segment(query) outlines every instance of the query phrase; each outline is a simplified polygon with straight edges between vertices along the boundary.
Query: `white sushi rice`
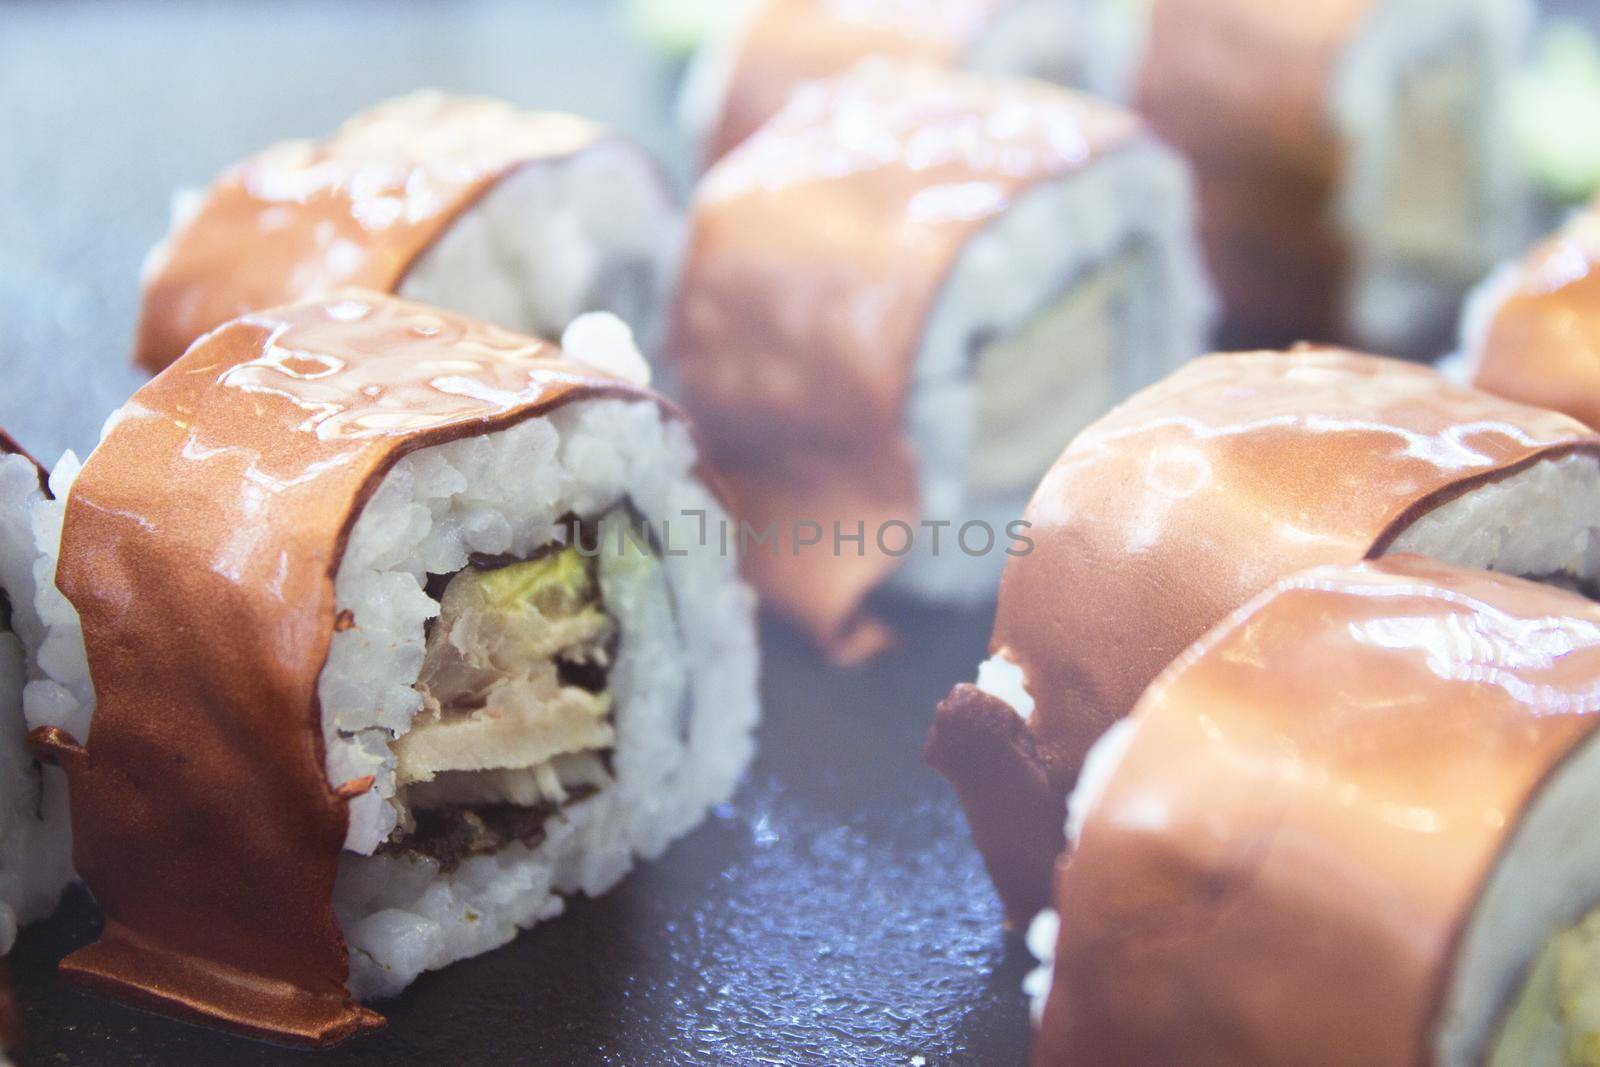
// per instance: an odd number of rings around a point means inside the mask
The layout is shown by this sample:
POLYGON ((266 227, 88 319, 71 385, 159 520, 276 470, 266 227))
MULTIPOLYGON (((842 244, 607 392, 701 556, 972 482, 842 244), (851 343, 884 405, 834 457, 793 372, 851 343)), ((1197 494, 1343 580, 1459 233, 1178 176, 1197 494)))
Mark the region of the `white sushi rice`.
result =
POLYGON ((1600 572, 1600 464, 1588 454, 1574 454, 1540 461, 1509 476, 1482 485, 1420 516, 1387 547, 1385 554, 1415 553, 1457 565, 1566 584, 1591 583, 1600 572))
POLYGON ((418 451, 390 471, 356 523, 336 583, 337 609, 353 611, 358 627, 337 634, 319 684, 331 784, 373 774, 376 788, 354 802, 335 903, 352 952, 351 990, 360 998, 393 994, 427 970, 510 941, 516 930, 561 911, 560 892, 602 893, 616 883, 638 857, 653 858, 729 796, 752 751, 751 731, 757 716, 752 594, 737 579, 735 557, 720 553, 715 532, 700 550, 696 512, 704 512, 713 532, 724 513, 695 475, 696 453, 686 427, 648 403, 608 400, 577 403, 504 431, 418 451), (373 852, 396 828, 394 739, 408 729, 422 702, 412 683, 423 661, 425 623, 439 607, 421 588, 426 573, 449 574, 466 567, 469 553, 525 554, 559 536, 562 515, 598 516, 626 499, 657 526, 670 522, 672 549, 690 549, 687 556, 663 555, 667 589, 608 564, 614 548, 604 545, 599 560, 603 601, 619 626, 622 643, 608 681, 615 703, 614 785, 553 815, 537 848, 513 844, 495 854, 471 858, 443 877, 434 860, 373 852))
MULTIPOLYGON (((420 450, 401 459, 382 480, 353 528, 335 583, 337 610, 353 612, 357 627, 336 634, 318 685, 330 786, 371 775, 375 786, 353 802, 334 904, 351 951, 350 991, 362 1000, 398 993, 420 973, 507 943, 519 930, 562 911, 562 894, 605 892, 640 858, 654 858, 729 796, 751 755, 758 710, 754 596, 737 576, 737 558, 718 544, 723 509, 696 474, 697 454, 687 427, 652 403, 607 399, 576 402, 504 430, 420 450), (422 701, 413 685, 422 664, 426 623, 440 608, 422 589, 426 574, 450 574, 467 566, 469 553, 525 554, 564 535, 563 515, 599 516, 626 500, 668 540, 656 575, 611 565, 613 542, 604 543, 598 562, 604 607, 617 620, 621 644, 608 676, 617 740, 612 756, 613 784, 551 816, 537 848, 514 843, 496 853, 467 859, 446 874, 434 860, 398 853, 374 854, 398 825, 393 741, 409 729, 422 701), (710 531, 702 548, 699 512, 710 531)), ((39 596, 40 614, 50 626, 46 676, 29 688, 30 722, 62 725, 82 741, 89 737, 93 698, 76 612, 47 581, 39 596)), ((615 362, 615 330, 585 328, 570 336, 572 357, 602 365, 615 362), (584 335, 600 344, 587 352, 584 335)), ((50 550, 44 574, 53 576, 63 505, 45 505, 41 533, 50 550)), ((64 499, 78 465, 70 458, 57 468, 56 492, 64 499)))
MULTIPOLYGON (((1546 781, 1521 819, 1488 878, 1461 937, 1434 1044, 1437 1062, 1445 1067, 1469 1067, 1490 1062, 1489 1054, 1499 1034, 1504 1010, 1513 999, 1526 972, 1550 938, 1575 924, 1600 903, 1600 836, 1592 832, 1594 813, 1600 805, 1600 738, 1591 738, 1546 781)), ((1556 1048, 1546 1063, 1567 1063, 1563 1049, 1556 1048)))
POLYGON ((52 469, 49 484, 53 498, 36 503, 33 514, 33 530, 38 550, 34 565, 35 606, 45 631, 37 656, 38 676, 30 678, 24 693, 24 711, 29 729, 51 726, 60 728, 80 743, 87 739, 95 705, 95 693, 90 679, 79 614, 54 583, 67 497, 82 467, 75 454, 68 450, 52 469))
POLYGON ((44 628, 35 607, 34 566, 37 554, 33 532, 34 513, 44 501, 35 466, 23 456, 5 455, 0 456, 0 584, 11 606, 11 629, 0 634, 0 956, 10 951, 20 926, 48 915, 72 876, 65 780, 60 769, 36 766, 26 743, 28 727, 23 715, 23 691, 29 677, 39 673, 36 658, 44 628))
MULTIPOLYGON (((1510 144, 1509 91, 1535 20, 1531 0, 1381 0, 1339 60, 1328 94, 1328 120, 1348 149, 1347 164, 1335 207, 1335 219, 1354 247, 1355 263, 1344 316, 1356 335, 1381 348, 1417 343, 1416 330, 1448 319, 1464 291, 1493 264, 1525 243, 1532 219, 1529 189, 1510 144)), ((1149 34, 1151 0, 1071 0, 1083 30, 1076 65, 1085 72, 1082 84, 1100 95, 1124 102, 1135 101, 1149 34)))
POLYGON ((1031 1021, 1036 1028, 1040 1025, 1053 983, 1055 952, 1060 929, 1060 913, 1048 908, 1036 914, 1030 923, 1025 936, 1026 948, 1038 963, 1024 976, 1022 988, 1029 1001, 1031 1021))
POLYGON ((398 290, 401 297, 451 309, 535 336, 555 338, 582 312, 609 311, 631 324, 645 353, 652 353, 663 338, 667 305, 675 283, 686 230, 681 208, 661 166, 636 144, 609 136, 571 156, 525 164, 496 184, 480 201, 462 213, 410 269, 398 290))
POLYGON ((978 668, 975 683, 976 688, 1007 703, 1024 720, 1031 718, 1035 706, 1035 699, 1026 687, 1024 670, 1001 652, 981 663, 978 668))
POLYGON ((936 601, 972 605, 991 599, 1006 561, 1007 525, 1021 518, 1035 485, 1076 433, 1122 399, 1206 350, 1217 307, 1195 236, 1195 202, 1188 169, 1171 151, 1150 139, 1117 148, 1076 175, 1038 185, 973 238, 962 251, 929 318, 915 363, 907 426, 918 451, 922 517, 952 523, 936 553, 932 537, 918 537, 892 580, 896 587, 936 601), (979 414, 991 401, 981 390, 1038 386, 1046 376, 1065 376, 1059 402, 1034 406, 1023 424, 1007 428, 1016 449, 1032 459, 1002 483, 986 482, 974 463, 986 443, 979 414), (1024 330, 1077 295, 1089 302, 1072 313, 1074 344, 1064 347, 1047 335, 1030 346, 1024 330), (974 338, 995 337, 1001 344, 1020 335, 1023 347, 1004 352, 1029 366, 998 366, 985 375, 973 363, 974 338), (996 533, 995 547, 979 553, 983 538, 975 530, 966 552, 955 540, 961 525, 981 521, 996 533))

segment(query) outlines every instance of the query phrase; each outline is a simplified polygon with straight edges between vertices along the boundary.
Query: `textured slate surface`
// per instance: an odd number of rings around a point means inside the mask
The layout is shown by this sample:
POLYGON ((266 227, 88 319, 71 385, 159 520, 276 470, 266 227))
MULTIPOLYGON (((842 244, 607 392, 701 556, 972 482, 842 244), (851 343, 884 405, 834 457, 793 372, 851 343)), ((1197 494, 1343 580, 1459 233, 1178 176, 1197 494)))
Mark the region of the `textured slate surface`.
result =
MULTIPOLYGON (((999 933, 999 910, 950 794, 919 762, 920 741, 934 701, 981 656, 989 620, 889 606, 906 636, 901 651, 861 673, 829 671, 789 629, 767 626, 763 753, 739 797, 704 828, 601 901, 574 901, 568 913, 493 954, 427 976, 386 1009, 392 1025, 387 1033, 314 1058, 327 1064, 530 1062, 638 1064, 719 1063, 1016 1063, 1024 1059, 1029 1030, 1018 986, 1029 962, 1019 940, 999 933)), ((164 231, 169 193, 274 138, 319 134, 371 101, 423 85, 493 93, 527 105, 575 109, 615 123, 682 165, 665 93, 672 72, 617 33, 602 0, 347 2, 0 2, 0 381, 0 420, 45 460, 92 446, 103 420, 140 381, 125 365, 141 255, 164 231)), ((76 993, 55 980, 54 961, 93 936, 94 911, 78 892, 55 920, 23 934, 12 963, 32 1040, 25 1064, 307 1063, 312 1057, 176 1024, 76 993)), ((1557 7, 1594 12, 1594 0, 1563 0, 1557 7)))

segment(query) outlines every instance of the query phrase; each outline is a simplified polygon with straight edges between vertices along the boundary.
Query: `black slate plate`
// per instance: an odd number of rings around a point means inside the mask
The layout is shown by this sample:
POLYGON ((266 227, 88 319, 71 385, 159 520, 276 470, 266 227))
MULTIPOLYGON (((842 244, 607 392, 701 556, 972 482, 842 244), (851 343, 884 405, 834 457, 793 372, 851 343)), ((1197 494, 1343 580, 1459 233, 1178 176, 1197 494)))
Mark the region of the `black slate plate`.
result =
MULTIPOLYGON (((55 978, 55 961, 94 936, 97 921, 86 895, 73 891, 55 919, 24 932, 10 961, 31 1039, 23 1064, 347 1063, 778 1064, 1022 1063, 1030 1034, 1019 983, 1031 963, 1017 936, 999 932, 1000 912, 951 793, 920 762, 919 747, 934 702, 982 656, 989 618, 886 605, 904 640, 895 653, 860 673, 830 670, 790 628, 766 625, 762 753, 737 798, 701 829, 600 901, 574 900, 566 914, 493 953, 426 976, 384 1009, 391 1028, 328 1054, 298 1053, 172 1022, 78 993, 55 978)), ((93 446, 103 420, 141 380, 126 365, 141 256, 165 229, 168 194, 272 139, 319 134, 370 102, 426 84, 587 113, 628 130, 685 170, 667 107, 668 68, 620 35, 602 0, 345 0, 48 2, 0 1, 0 382, 0 421, 45 459, 93 446)), ((1598 17, 1594 0, 1555 0, 1551 7, 1598 17)))

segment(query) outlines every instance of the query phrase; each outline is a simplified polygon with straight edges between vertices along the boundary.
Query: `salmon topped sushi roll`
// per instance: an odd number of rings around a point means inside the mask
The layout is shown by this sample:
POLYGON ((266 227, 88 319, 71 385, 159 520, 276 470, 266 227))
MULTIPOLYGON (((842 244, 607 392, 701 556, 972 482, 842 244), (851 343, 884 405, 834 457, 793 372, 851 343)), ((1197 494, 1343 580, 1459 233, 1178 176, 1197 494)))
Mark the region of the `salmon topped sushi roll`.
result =
POLYGON ((173 1014, 284 1042, 327 1045, 382 1023, 361 1001, 396 994, 421 972, 484 952, 562 911, 564 895, 604 893, 638 860, 655 857, 729 796, 752 752, 757 708, 753 602, 731 554, 697 544, 683 528, 725 521, 686 421, 645 387, 649 371, 616 319, 581 317, 558 346, 379 293, 352 292, 249 314, 210 333, 130 400, 64 491, 52 639, 79 640, 79 661, 49 671, 61 708, 35 740, 70 772, 78 868, 108 918, 101 939, 66 959, 63 973, 93 990, 173 1014))
POLYGON ((1052 864, 1063 847, 1062 808, 1096 739, 1129 711, 1153 679, 1206 631, 1277 580, 1308 567, 1414 552, 1445 562, 1508 573, 1573 588, 1593 589, 1600 578, 1600 438, 1569 417, 1452 384, 1430 368, 1341 350, 1306 347, 1295 351, 1228 354, 1197 359, 1080 433, 1041 483, 1028 508, 1034 551, 1007 564, 989 652, 973 684, 958 684, 939 708, 927 741, 927 760, 951 779, 1013 923, 1024 923, 1048 901, 1052 864))
POLYGON ((885 632, 862 606, 885 583, 940 604, 981 604, 991 599, 1029 493, 1070 437, 1120 399, 1207 348, 1213 299, 1198 252, 1188 171, 1132 113, 1055 86, 875 59, 797 93, 783 110, 708 173, 698 189, 668 359, 742 519, 779 538, 774 551, 748 551, 751 573, 766 602, 800 623, 836 657, 855 660, 882 646, 885 632))
POLYGON ((1085 87, 1133 105, 1196 166, 1207 254, 1225 298, 1232 332, 1250 346, 1313 340, 1432 355, 1437 336, 1448 332, 1461 298, 1483 273, 1526 241, 1534 202, 1515 146, 1509 100, 1537 12, 1532 0, 1071 0, 1077 16, 1085 87))
POLYGON ((564 113, 523 111, 497 100, 426 91, 387 101, 353 117, 326 139, 277 143, 224 170, 207 189, 180 194, 174 204, 173 229, 147 258, 134 360, 153 374, 176 360, 197 337, 239 315, 356 285, 430 303, 538 336, 555 338, 580 313, 605 309, 621 316, 637 331, 646 352, 657 343, 681 241, 681 210, 661 166, 636 144, 586 119, 564 113))
POLYGON ((1600 1044, 1600 840, 1593 817, 1600 790, 1600 607, 1574 592, 1400 554, 1373 562, 1313 569, 1279 581, 1188 649, 1101 742, 1072 801, 1073 852, 1059 867, 1053 971, 1033 1060, 1036 1067, 1098 1063, 1408 1067, 1565 1067, 1593 1063, 1600 1044))

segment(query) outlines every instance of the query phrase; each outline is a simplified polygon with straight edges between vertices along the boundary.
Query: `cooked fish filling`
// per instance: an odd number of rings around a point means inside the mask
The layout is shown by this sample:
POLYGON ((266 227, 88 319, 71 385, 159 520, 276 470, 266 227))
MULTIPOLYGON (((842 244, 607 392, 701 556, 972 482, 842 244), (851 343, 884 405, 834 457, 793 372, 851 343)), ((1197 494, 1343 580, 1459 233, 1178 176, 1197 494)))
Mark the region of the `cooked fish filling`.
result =
POLYGON ((968 477, 976 488, 1000 491, 1031 487, 1078 431, 1113 406, 1120 397, 1142 383, 1142 369, 1128 366, 1147 345, 1133 337, 1139 290, 1155 277, 1145 249, 1129 249, 1074 283, 1068 292, 1037 313, 1013 334, 980 340, 976 346, 974 373, 977 398, 977 442, 968 477))
POLYGON ((1523 986, 1504 1024, 1490 1064, 1497 1067, 1600 1067, 1600 907, 1579 923, 1551 938, 1524 980, 1523 986))
POLYGON ((1469 52, 1461 51, 1437 59, 1410 72, 1400 84, 1395 143, 1396 161, 1376 217, 1360 220, 1357 224, 1369 229, 1386 254, 1399 260, 1429 263, 1462 253, 1461 235, 1471 230, 1471 218, 1478 205, 1468 177, 1479 170, 1472 158, 1473 146, 1465 131, 1470 130, 1475 109, 1484 104, 1479 90, 1481 61, 1469 52))
POLYGON ((619 640, 618 625, 603 605, 597 552, 557 543, 526 559, 478 558, 443 584, 439 615, 429 633, 417 684, 424 703, 410 730, 396 741, 398 797, 404 812, 401 829, 389 849, 429 855, 448 868, 472 856, 496 851, 513 842, 536 844, 550 815, 610 784, 609 754, 616 740, 608 678, 619 640))

